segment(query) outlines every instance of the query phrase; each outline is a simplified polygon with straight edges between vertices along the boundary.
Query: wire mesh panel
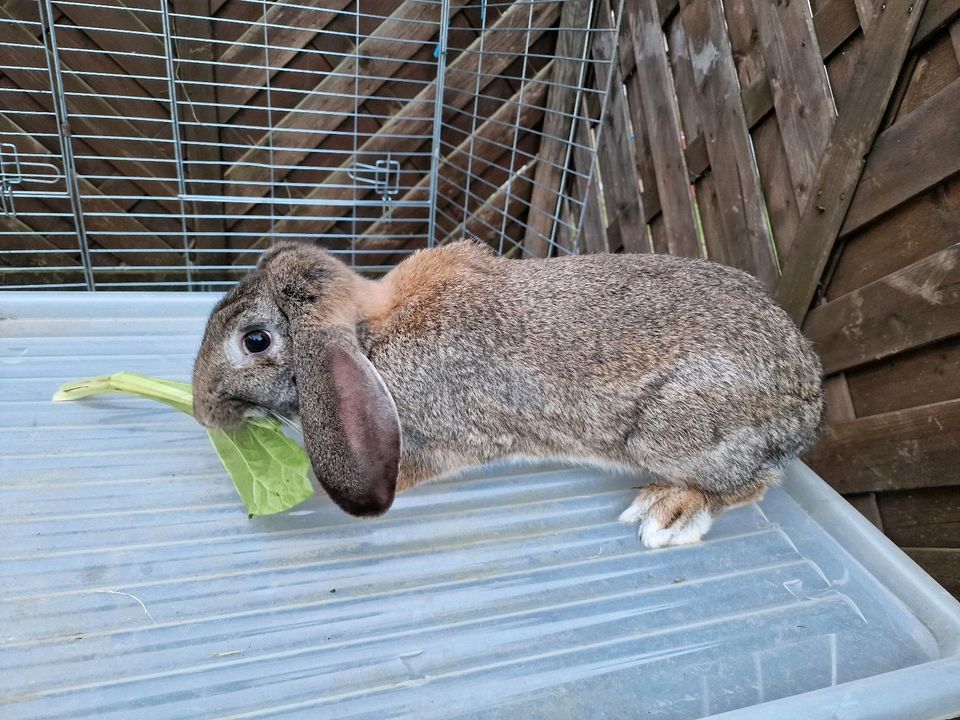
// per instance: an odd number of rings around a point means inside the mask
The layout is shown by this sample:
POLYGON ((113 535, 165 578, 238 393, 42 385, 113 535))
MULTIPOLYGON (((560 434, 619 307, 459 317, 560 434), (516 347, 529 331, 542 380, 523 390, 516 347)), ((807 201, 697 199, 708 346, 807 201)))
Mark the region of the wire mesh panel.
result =
POLYGON ((119 2, 23 0, 0 8, 0 279, 6 287, 219 289, 237 280, 272 241, 281 238, 319 241, 360 270, 381 273, 413 251, 465 235, 479 237, 503 253, 543 255, 584 251, 591 224, 603 212, 591 180, 616 35, 615 14, 595 0, 491 2, 484 0, 211 0, 142 0, 119 2))

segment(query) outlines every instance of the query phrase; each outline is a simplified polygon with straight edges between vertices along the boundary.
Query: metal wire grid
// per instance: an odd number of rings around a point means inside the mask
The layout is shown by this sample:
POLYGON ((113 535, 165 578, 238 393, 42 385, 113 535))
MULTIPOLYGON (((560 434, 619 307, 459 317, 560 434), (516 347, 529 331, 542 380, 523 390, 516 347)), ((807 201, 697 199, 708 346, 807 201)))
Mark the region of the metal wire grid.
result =
POLYGON ((255 0, 140 0, 122 5, 43 0, 0 7, 0 279, 5 288, 219 289, 235 282, 274 238, 318 239, 361 271, 383 272, 412 251, 464 235, 478 236, 505 254, 581 252, 580 232, 613 58, 597 52, 600 38, 610 47, 616 34, 614 17, 595 0, 488 2, 480 0, 326 0, 322 3, 255 0))

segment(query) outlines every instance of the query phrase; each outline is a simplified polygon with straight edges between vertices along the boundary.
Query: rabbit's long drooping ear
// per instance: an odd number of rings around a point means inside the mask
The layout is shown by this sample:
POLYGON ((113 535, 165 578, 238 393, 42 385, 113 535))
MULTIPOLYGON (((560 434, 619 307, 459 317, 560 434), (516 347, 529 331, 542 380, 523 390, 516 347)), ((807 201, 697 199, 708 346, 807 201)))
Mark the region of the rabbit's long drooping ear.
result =
POLYGON ((293 353, 301 421, 306 448, 318 479, 333 500, 348 513, 359 516, 381 515, 391 506, 395 494, 400 453, 400 427, 396 407, 380 375, 361 350, 351 329, 338 326, 298 328, 293 338, 293 353))

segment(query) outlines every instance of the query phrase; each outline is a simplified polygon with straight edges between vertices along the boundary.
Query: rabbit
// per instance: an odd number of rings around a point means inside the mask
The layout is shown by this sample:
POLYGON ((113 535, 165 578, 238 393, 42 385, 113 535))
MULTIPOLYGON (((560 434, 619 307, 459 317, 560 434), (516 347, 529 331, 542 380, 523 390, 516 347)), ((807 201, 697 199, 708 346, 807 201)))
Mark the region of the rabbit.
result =
POLYGON ((817 356, 786 313, 775 304, 758 281, 746 273, 708 261, 659 254, 570 256, 547 259, 507 259, 478 242, 462 240, 412 254, 380 279, 365 278, 313 243, 281 241, 263 254, 256 268, 215 306, 207 324, 193 374, 195 416, 204 426, 229 427, 267 411, 299 419, 308 455, 321 486, 344 511, 363 518, 389 510, 397 492, 468 466, 503 458, 550 458, 658 474, 660 480, 642 488, 619 520, 639 524, 639 537, 648 548, 699 542, 721 510, 758 500, 781 477, 784 466, 811 445, 822 417, 821 368, 817 356))

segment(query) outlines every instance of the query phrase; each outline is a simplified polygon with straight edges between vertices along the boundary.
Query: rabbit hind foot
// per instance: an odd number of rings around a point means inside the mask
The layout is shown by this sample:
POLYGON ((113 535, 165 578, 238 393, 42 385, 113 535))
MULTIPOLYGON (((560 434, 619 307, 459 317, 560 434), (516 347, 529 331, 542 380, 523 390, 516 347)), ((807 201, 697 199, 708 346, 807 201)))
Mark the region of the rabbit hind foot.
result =
POLYGON ((699 489, 664 483, 653 483, 641 489, 633 502, 619 517, 619 521, 626 524, 639 524, 639 538, 646 547, 653 548, 691 544, 699 542, 712 525, 714 517, 727 508, 749 503, 761 498, 766 487, 759 488, 756 492, 732 495, 705 493, 699 489))

